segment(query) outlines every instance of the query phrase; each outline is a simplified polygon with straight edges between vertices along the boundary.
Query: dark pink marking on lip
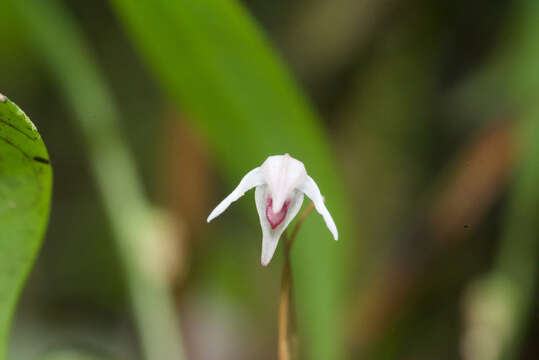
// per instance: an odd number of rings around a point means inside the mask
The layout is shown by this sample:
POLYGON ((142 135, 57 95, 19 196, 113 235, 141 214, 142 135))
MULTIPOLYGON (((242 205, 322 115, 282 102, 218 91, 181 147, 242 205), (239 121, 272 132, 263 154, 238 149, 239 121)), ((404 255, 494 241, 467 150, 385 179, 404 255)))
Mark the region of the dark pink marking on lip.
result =
POLYGON ((278 213, 274 214, 272 208, 272 198, 268 196, 266 202, 266 217, 272 229, 275 229, 284 219, 286 215, 290 201, 291 200, 286 200, 282 208, 278 213))

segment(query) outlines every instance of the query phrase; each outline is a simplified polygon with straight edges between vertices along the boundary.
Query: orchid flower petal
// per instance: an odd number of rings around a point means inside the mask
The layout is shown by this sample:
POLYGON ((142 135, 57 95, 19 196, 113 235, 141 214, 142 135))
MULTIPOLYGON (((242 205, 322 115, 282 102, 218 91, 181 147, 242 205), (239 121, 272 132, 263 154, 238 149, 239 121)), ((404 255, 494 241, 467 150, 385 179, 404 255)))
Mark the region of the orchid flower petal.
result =
POLYGON ((276 155, 268 157, 260 167, 272 198, 272 209, 274 213, 278 213, 282 208, 285 202, 299 185, 305 182, 307 174, 303 162, 293 158, 288 154, 284 155, 276 155))
POLYGON ((244 195, 245 192, 256 186, 262 185, 264 183, 264 179, 260 167, 257 167, 246 174, 242 179, 237 187, 211 212, 206 221, 209 222, 226 210, 230 205, 233 202, 237 200, 244 195))
POLYGON ((302 191, 314 202, 315 207, 317 211, 324 219, 328 228, 332 234, 335 240, 338 240, 338 231, 333 219, 332 218, 324 203, 324 199, 315 181, 309 176, 307 176, 307 180, 298 188, 302 191))
POLYGON ((302 205, 304 197, 303 193, 299 191, 294 191, 284 219, 274 230, 271 226, 266 217, 266 200, 269 188, 266 185, 256 187, 255 195, 255 199, 257 210, 259 214, 260 222, 263 234, 262 245, 261 264, 266 267, 270 262, 276 249, 280 237, 286 228, 299 211, 302 205))

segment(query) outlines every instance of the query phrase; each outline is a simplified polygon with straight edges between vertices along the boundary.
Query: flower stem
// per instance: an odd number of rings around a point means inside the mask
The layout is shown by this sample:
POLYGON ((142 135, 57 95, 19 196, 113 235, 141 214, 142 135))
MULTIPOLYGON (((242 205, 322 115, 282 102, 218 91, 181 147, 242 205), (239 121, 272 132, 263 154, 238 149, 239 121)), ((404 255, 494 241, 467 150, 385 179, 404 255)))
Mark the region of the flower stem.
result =
POLYGON ((291 283, 291 275, 289 257, 287 252, 281 280, 280 299, 279 311, 278 339, 278 360, 290 360, 291 356, 290 343, 290 332, 289 334, 290 327, 289 321, 290 317, 291 283))
POLYGON ((311 203, 302 213, 298 219, 290 237, 284 234, 285 256, 281 281, 280 294, 280 301, 278 319, 278 360, 288 360, 292 359, 292 351, 293 339, 295 331, 293 310, 291 305, 292 301, 292 281, 290 259, 290 254, 291 248, 302 224, 306 218, 314 208, 314 203, 311 203))

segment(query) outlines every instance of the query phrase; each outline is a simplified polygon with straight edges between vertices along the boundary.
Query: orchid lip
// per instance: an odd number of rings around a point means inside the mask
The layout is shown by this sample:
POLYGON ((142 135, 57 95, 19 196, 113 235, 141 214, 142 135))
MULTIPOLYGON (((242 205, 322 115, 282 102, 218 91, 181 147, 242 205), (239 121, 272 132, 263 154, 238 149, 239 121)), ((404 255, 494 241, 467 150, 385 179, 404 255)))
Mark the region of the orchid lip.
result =
POLYGON ((287 199, 283 205, 280 211, 274 214, 272 205, 273 201, 269 195, 266 200, 266 217, 272 229, 275 229, 278 225, 282 223, 286 216, 289 204, 290 204, 290 199, 287 199))

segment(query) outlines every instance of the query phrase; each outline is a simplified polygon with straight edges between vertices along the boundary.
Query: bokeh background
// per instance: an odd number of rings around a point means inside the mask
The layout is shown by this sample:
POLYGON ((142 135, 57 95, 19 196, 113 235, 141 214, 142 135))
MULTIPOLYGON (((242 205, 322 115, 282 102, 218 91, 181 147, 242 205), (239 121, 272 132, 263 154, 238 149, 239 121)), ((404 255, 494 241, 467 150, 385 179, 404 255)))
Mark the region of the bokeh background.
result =
POLYGON ((336 244, 317 213, 310 215, 291 253, 301 359, 537 359, 539 355, 538 257, 539 253, 539 6, 538 0, 412 1, 399 0, 201 1, 3 0, 0 15, 0 91, 22 107, 38 127, 48 147, 54 170, 54 191, 49 228, 38 259, 21 298, 10 343, 11 359, 179 359, 275 359, 277 355, 277 316, 282 246, 267 269, 260 265, 261 236, 252 191, 211 224, 205 222, 207 215, 249 170, 261 164, 267 155, 288 153, 305 162, 308 171, 318 182, 342 236, 336 244))

